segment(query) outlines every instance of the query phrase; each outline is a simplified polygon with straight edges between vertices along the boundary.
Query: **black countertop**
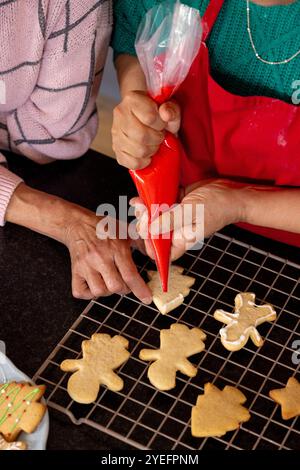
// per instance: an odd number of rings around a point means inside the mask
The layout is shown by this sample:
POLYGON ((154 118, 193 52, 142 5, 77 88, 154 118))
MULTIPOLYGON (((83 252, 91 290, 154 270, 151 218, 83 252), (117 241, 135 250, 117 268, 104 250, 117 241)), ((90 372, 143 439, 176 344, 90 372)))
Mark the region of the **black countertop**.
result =
MULTIPOLYGON (((5 228, 0 230, 0 340, 5 341, 7 355, 26 375, 33 376, 57 343, 70 327, 86 305, 86 302, 72 299, 71 288, 70 264, 67 250, 57 242, 17 226, 7 224, 5 228)), ((134 188, 127 171, 119 167, 113 160, 91 151, 81 159, 69 162, 59 162, 44 166, 39 166, 18 156, 7 155, 12 170, 21 176, 33 187, 59 196, 82 205, 94 211, 100 203, 107 202, 117 204, 119 194, 135 195, 134 188)), ((93 429, 83 425, 79 427, 75 426, 63 415, 50 410, 50 432, 47 449, 82 449, 86 450, 117 449, 129 449, 126 445, 93 429)), ((271 242, 259 237, 255 237, 235 228, 228 228, 227 233, 237 236, 244 241, 255 245, 300 264, 300 250, 271 242)))

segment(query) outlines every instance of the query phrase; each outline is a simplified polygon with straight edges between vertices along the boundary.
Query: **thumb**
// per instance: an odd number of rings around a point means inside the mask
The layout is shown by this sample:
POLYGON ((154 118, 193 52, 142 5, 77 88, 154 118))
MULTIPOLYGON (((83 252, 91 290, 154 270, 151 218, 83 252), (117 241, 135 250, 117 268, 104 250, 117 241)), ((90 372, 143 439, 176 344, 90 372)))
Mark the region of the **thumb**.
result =
POLYGON ((179 106, 176 102, 172 101, 169 101, 169 102, 162 104, 159 109, 159 113, 162 120, 167 123, 166 130, 170 131, 171 133, 175 134, 179 131, 181 122, 181 111, 179 106))
POLYGON ((134 208, 134 214, 135 216, 138 220, 141 219, 144 213, 147 212, 147 208, 143 202, 141 198, 137 197, 133 198, 129 201, 130 206, 134 208))
POLYGON ((183 256, 187 249, 186 241, 184 239, 178 240, 174 240, 173 238, 173 241, 171 251, 171 262, 175 261, 183 256))
POLYGON ((168 211, 164 213, 153 221, 150 226, 150 232, 153 237, 157 237, 161 234, 167 234, 173 231, 173 244, 175 239, 180 240, 184 240, 184 243, 195 244, 195 242, 204 239, 204 211, 202 203, 198 203, 188 202, 188 197, 186 201, 173 207, 168 211))
POLYGON ((150 232, 152 236, 158 236, 162 234, 166 234, 171 232, 175 230, 178 230, 182 228, 182 216, 184 208, 182 204, 178 204, 158 217, 153 220, 150 226, 150 232))

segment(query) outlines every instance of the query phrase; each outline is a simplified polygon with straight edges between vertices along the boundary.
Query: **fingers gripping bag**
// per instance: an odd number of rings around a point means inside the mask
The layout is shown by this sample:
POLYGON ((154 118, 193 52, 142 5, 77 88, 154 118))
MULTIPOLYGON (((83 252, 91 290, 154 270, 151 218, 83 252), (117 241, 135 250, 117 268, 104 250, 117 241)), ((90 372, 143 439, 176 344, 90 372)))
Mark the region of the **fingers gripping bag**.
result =
MULTIPOLYGON (((191 66, 200 48, 202 33, 202 26, 199 11, 178 1, 166 0, 147 12, 139 28, 135 44, 137 55, 147 81, 148 94, 159 106, 170 99, 187 76, 191 66)), ((131 170, 130 172, 140 196, 148 211, 149 224, 162 213, 176 203, 179 189, 180 167, 181 155, 183 150, 178 138, 167 131, 165 138, 158 151, 153 157, 149 166, 141 170, 131 170)), ((149 234, 155 255, 155 259, 160 276, 163 292, 168 291, 168 283, 172 233, 153 238, 149 234)))

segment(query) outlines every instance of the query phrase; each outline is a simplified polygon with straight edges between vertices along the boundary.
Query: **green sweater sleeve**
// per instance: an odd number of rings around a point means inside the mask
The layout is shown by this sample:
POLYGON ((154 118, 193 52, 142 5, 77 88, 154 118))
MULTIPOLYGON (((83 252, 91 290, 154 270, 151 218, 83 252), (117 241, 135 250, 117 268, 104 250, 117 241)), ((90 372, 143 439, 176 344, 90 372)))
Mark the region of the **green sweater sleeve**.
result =
MULTIPOLYGON (((210 57, 211 73, 215 80, 229 92, 244 96, 254 96, 259 95, 280 98, 290 103, 293 91, 292 84, 299 78, 300 62, 300 54, 289 62, 279 66, 271 66, 258 60, 252 48, 247 30, 246 1, 236 0, 226 0, 207 41, 210 57)), ((252 34, 260 54, 269 61, 277 61, 291 57, 299 50, 300 12, 300 0, 296 2, 268 7, 251 2, 252 34)), ((146 12, 164 0, 114 0, 115 14, 115 25, 112 43, 116 55, 121 54, 128 54, 135 55, 135 39, 139 25, 146 12)), ((188 5, 199 9, 202 18, 210 0, 181 0, 188 5)))
MULTIPOLYGON (((138 28, 143 18, 147 11, 156 5, 160 4, 164 0, 114 0, 114 29, 112 41, 112 46, 116 55, 125 54, 136 55, 135 48, 135 40, 138 28)), ((184 0, 183 3, 198 9, 200 4, 200 13, 203 14, 210 0, 184 0)))

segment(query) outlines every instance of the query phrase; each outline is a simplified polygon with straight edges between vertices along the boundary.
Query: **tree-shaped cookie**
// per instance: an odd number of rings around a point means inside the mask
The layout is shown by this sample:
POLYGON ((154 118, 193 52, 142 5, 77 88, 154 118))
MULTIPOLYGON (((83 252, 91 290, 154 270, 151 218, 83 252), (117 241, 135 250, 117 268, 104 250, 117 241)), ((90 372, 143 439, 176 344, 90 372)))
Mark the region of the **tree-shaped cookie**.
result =
POLYGON ((248 421, 250 418, 250 414, 248 410, 242 406, 246 401, 244 394, 234 387, 226 386, 222 391, 212 384, 207 382, 204 387, 204 394, 198 397, 196 405, 192 409, 192 435, 195 437, 222 437, 226 432, 238 429, 241 423, 248 421))
POLYGON ((220 330, 221 341, 225 348, 231 351, 236 351, 244 347, 250 337, 257 347, 262 346, 263 340, 257 329, 258 326, 264 322, 276 320, 276 313, 272 306, 268 304, 260 306, 255 305, 255 294, 251 293, 240 293, 235 298, 235 313, 229 313, 222 310, 216 310, 214 314, 214 318, 219 321, 228 325, 220 330))
POLYGON ((7 442, 11 442, 16 441, 17 437, 22 430, 28 433, 34 432, 45 414, 46 406, 39 402, 45 391, 45 386, 37 386, 26 383, 21 383, 11 382, 0 385, 0 432, 7 442))
POLYGON ((168 292, 163 292, 162 290, 160 277, 158 271, 148 271, 147 273, 150 280, 148 284, 153 296, 153 302, 162 314, 166 314, 173 310, 182 304, 185 297, 189 295, 190 291, 190 287, 192 287, 195 281, 194 277, 187 276, 182 274, 184 269, 177 266, 171 266, 169 273, 168 292))
POLYGON ((300 415, 300 383, 295 378, 290 377, 285 388, 277 389, 270 391, 269 394, 272 399, 281 406, 282 419, 287 420, 293 418, 300 415))
POLYGON ((190 363, 187 358, 204 350, 205 346, 204 342, 206 335, 200 329, 196 328, 190 329, 186 326, 181 324, 174 324, 167 330, 161 330, 160 337, 160 349, 155 350, 147 349, 141 350, 139 356, 141 360, 150 361, 156 361, 148 368, 148 378, 153 386, 160 390, 169 390, 175 387, 176 383, 176 372, 178 371, 190 377, 194 377, 197 373, 197 368, 190 363))
POLYGON ((116 336, 112 337, 107 334, 93 334, 90 340, 83 341, 82 345, 83 359, 67 360, 63 361, 61 365, 61 369, 66 372, 75 372, 70 378, 68 382, 68 392, 72 399, 79 403, 88 404, 96 400, 99 390, 101 384, 106 385, 109 390, 116 391, 120 391, 124 385, 123 380, 113 371, 126 362, 130 355, 127 349, 129 345, 127 339, 121 336, 116 336))
POLYGON ((10 442, 6 441, 3 436, 0 435, 0 451, 13 450, 11 451, 20 450, 26 450, 27 446, 25 442, 20 441, 10 442))

